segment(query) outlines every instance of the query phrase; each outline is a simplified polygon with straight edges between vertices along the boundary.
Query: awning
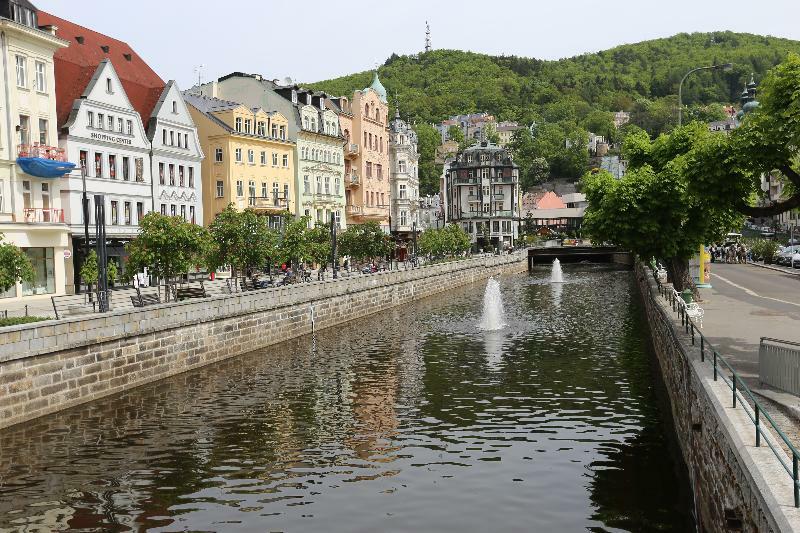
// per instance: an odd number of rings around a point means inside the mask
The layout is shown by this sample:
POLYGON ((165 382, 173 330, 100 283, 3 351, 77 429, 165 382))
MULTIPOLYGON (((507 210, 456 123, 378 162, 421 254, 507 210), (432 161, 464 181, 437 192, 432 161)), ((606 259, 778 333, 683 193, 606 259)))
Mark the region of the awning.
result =
POLYGON ((71 172, 76 166, 74 163, 67 162, 35 157, 18 157, 17 162, 25 173, 34 176, 44 178, 59 178, 71 172))

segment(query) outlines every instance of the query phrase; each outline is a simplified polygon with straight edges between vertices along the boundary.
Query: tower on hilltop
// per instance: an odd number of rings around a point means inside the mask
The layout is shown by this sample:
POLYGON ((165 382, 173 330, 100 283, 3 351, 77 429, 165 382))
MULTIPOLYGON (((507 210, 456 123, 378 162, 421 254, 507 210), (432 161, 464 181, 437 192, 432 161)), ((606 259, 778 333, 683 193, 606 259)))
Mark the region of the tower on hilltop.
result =
POLYGON ((431 43, 430 26, 428 22, 426 20, 426 27, 425 48, 425 52, 430 52, 432 49, 431 43))

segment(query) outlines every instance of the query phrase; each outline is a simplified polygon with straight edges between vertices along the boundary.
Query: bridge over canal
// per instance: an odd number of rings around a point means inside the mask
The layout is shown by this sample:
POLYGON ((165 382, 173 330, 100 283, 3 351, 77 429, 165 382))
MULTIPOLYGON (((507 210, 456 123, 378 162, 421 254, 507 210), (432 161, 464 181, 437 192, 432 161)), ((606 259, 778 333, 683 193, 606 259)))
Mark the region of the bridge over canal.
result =
POLYGON ((605 263, 616 264, 630 268, 633 264, 633 257, 631 253, 614 246, 560 246, 554 247, 531 248, 528 252, 528 270, 532 271, 535 264, 551 264, 556 258, 562 263, 605 263))

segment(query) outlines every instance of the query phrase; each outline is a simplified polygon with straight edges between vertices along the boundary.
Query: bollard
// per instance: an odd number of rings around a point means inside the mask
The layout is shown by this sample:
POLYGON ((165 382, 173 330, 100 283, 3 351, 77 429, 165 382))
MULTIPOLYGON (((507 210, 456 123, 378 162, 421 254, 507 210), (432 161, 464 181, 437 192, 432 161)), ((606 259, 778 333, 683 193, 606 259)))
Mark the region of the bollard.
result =
POLYGON ((25 307, 25 317, 28 317, 29 316, 28 311, 28 304, 26 304, 25 307))

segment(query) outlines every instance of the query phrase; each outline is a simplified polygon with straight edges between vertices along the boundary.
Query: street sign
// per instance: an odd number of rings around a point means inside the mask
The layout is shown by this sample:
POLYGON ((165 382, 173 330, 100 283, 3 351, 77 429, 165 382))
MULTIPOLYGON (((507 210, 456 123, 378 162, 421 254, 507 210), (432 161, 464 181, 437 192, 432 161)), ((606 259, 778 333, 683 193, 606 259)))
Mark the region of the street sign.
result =
POLYGON ((65 250, 64 249, 63 256, 65 260, 66 260, 71 258, 72 254, 71 250, 67 250, 69 249, 65 250))

